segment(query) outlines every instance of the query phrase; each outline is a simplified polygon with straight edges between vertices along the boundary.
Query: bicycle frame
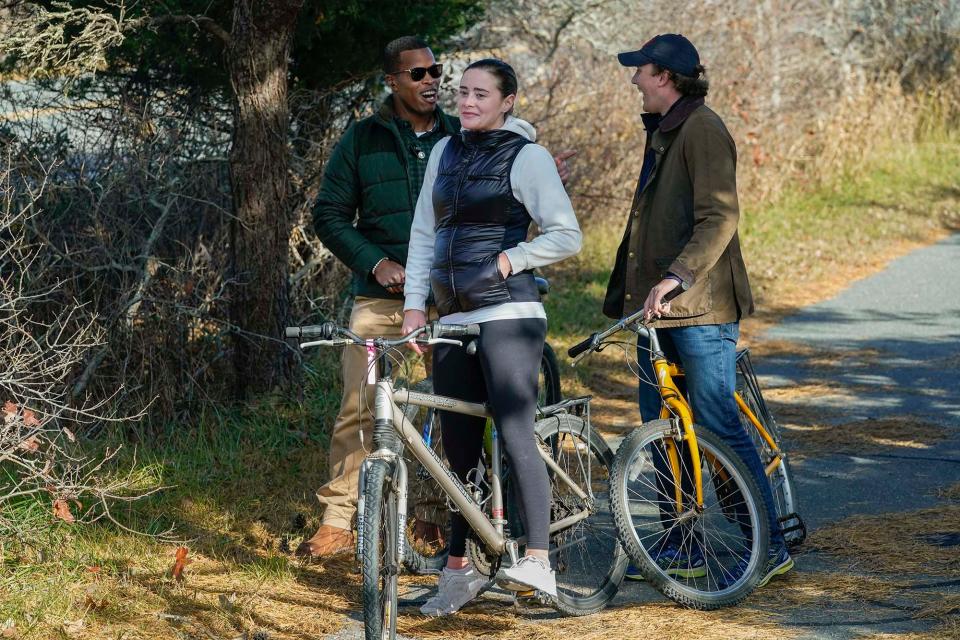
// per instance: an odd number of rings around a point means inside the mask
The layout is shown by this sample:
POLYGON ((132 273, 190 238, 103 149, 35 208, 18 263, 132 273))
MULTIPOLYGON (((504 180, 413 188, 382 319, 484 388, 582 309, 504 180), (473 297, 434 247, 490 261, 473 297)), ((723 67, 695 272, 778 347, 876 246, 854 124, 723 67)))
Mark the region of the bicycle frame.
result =
MULTIPOLYGON (((363 552, 363 523, 364 503, 363 490, 367 468, 370 462, 377 459, 387 459, 393 462, 397 474, 395 480, 398 487, 398 555, 402 558, 405 541, 407 486, 407 470, 402 456, 389 444, 387 434, 396 435, 436 481, 442 490, 487 547, 498 554, 508 553, 513 563, 518 562, 518 547, 526 541, 526 535, 513 539, 505 537, 504 526, 508 522, 504 517, 503 494, 500 483, 501 455, 499 438, 494 437, 491 464, 491 519, 484 513, 482 505, 424 441, 418 429, 411 423, 398 403, 408 404, 492 419, 492 413, 486 404, 468 402, 450 397, 411 391, 406 388, 395 388, 389 374, 378 379, 376 390, 374 434, 375 451, 368 455, 360 470, 358 508, 358 556, 363 552)), ((590 497, 540 448, 536 448, 548 468, 581 499, 590 497)), ((585 510, 549 524, 549 532, 553 534, 589 517, 590 511, 585 510)), ((389 365, 381 354, 379 358, 383 370, 389 370, 389 365)))

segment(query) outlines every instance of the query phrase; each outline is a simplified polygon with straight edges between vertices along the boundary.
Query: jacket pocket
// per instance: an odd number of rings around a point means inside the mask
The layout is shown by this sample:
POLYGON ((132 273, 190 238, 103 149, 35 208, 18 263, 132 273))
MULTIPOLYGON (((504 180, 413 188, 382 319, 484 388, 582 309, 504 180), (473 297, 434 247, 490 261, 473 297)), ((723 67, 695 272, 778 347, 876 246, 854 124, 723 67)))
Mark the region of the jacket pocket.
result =
POLYGON ((451 314, 461 310, 458 307, 456 298, 454 294, 450 277, 451 272, 445 268, 431 268, 430 273, 431 288, 438 313, 442 316, 451 314))
POLYGON ((511 297, 507 284, 498 267, 497 258, 497 253, 477 263, 472 263, 455 267, 454 276, 458 303, 462 310, 466 311, 510 301, 511 297))

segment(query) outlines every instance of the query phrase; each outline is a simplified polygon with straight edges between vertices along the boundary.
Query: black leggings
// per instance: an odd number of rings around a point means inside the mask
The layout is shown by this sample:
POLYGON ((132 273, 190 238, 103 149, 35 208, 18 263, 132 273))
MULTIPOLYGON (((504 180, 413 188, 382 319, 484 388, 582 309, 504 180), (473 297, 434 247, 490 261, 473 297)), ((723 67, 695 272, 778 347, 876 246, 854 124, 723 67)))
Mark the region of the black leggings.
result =
MULTIPOLYGON (((534 433, 539 368, 546 334, 546 320, 526 318, 482 322, 477 353, 472 356, 467 354, 464 347, 441 345, 435 347, 433 373, 435 393, 473 402, 488 402, 509 462, 513 481, 520 503, 528 549, 548 550, 550 490, 546 467, 539 455, 534 433)), ((466 482, 467 473, 478 465, 483 444, 484 418, 440 411, 443 447, 451 467, 461 481, 466 482)), ((469 525, 459 513, 451 513, 450 555, 464 557, 469 525)))

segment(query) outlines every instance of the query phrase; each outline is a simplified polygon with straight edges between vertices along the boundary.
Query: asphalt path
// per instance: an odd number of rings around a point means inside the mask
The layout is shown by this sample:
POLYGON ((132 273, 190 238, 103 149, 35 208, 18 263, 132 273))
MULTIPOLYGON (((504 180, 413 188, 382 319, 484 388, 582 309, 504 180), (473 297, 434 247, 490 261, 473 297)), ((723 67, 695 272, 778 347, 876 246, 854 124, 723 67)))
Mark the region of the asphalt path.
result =
MULTIPOLYGON (((853 283, 836 297, 802 309, 767 331, 761 339, 797 345, 796 354, 787 349, 753 360, 763 388, 772 390, 821 385, 826 391, 798 401, 825 422, 838 425, 911 416, 920 424, 937 424, 946 437, 928 446, 922 442, 916 447, 810 453, 794 459, 793 466, 802 515, 811 531, 855 515, 885 515, 894 520, 899 514, 942 504, 936 490, 960 482, 960 238, 960 234, 894 260, 881 273, 853 283), (842 366, 822 367, 824 354, 842 366), (821 359, 820 365, 812 361, 811 351, 821 359)), ((851 639, 874 634, 900 634, 929 631, 938 621, 919 617, 916 593, 960 597, 960 575, 946 578, 941 574, 901 576, 902 589, 890 598, 835 602, 830 606, 794 607, 781 614, 778 621, 787 633, 805 638, 851 639)), ((801 548, 796 554, 797 572, 857 572, 854 561, 801 548)), ((613 605, 624 607, 664 599, 643 583, 625 583, 613 605)), ((407 591, 401 613, 413 613, 428 591, 407 591)), ((344 640, 363 636, 358 616, 333 638, 344 640)), ((960 545, 960 535, 944 535, 943 547, 960 545)), ((494 590, 483 597, 506 598, 494 590)), ((785 430, 786 446, 791 447, 790 429, 785 430)))

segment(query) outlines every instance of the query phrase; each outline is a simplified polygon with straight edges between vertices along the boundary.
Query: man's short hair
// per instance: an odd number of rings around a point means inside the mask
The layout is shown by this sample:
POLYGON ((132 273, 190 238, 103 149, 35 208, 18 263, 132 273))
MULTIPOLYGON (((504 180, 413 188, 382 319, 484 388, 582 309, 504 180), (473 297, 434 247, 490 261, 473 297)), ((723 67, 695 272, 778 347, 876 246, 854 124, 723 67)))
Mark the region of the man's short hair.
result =
POLYGON ((653 63, 654 71, 654 75, 665 72, 668 74, 668 78, 672 81, 680 94, 686 97, 704 97, 708 94, 709 86, 709 82, 706 76, 706 69, 701 65, 696 65, 695 70, 697 76, 688 76, 680 74, 659 65, 653 63))
POLYGON ((402 52, 410 50, 429 49, 428 44, 422 39, 416 36, 403 36, 388 43, 384 48, 382 60, 382 69, 385 74, 393 73, 399 70, 400 60, 400 56, 402 52))

